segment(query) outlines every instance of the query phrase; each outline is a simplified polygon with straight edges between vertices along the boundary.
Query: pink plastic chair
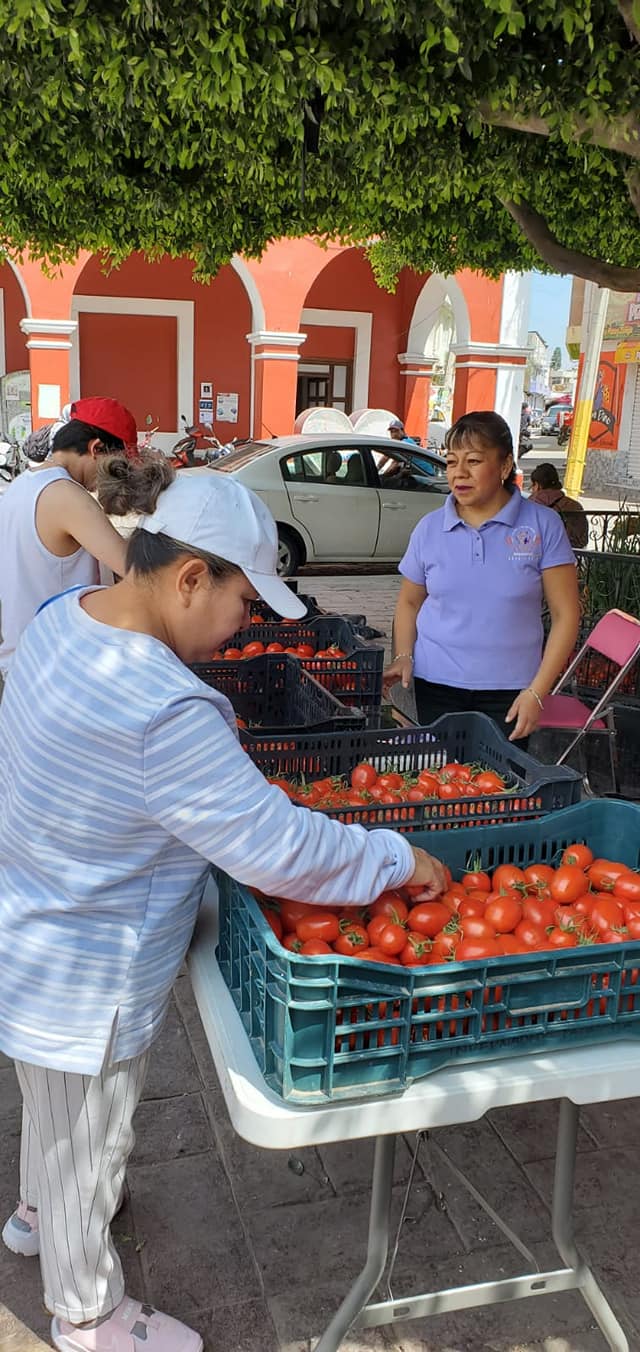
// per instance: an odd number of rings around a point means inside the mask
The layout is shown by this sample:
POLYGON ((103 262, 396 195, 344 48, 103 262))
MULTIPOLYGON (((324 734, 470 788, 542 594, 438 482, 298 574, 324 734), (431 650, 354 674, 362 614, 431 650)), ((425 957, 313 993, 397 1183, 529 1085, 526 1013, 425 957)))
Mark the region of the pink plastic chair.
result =
POLYGON ((615 788, 617 783, 614 749, 614 729, 606 714, 604 719, 599 716, 605 711, 613 696, 640 655, 640 620, 617 609, 612 609, 598 622, 549 696, 545 697, 539 728, 575 731, 576 734, 557 761, 560 765, 588 733, 608 734, 612 773, 615 788), (560 693, 571 679, 588 650, 594 650, 616 665, 618 670, 594 706, 590 708, 575 695, 560 693))

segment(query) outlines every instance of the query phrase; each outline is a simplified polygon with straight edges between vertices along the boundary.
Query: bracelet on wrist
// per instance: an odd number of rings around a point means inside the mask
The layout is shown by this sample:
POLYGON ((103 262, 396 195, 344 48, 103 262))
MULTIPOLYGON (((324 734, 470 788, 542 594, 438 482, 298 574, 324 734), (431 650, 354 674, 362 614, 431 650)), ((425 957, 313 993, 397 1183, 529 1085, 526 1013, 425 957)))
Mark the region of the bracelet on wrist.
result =
POLYGON ((413 655, 407 652, 405 653, 397 653, 393 660, 396 661, 405 658, 409 660, 413 663, 413 655))
POLYGON ((532 686, 527 688, 529 694, 530 693, 533 695, 538 705, 541 710, 543 709, 543 700, 532 686))

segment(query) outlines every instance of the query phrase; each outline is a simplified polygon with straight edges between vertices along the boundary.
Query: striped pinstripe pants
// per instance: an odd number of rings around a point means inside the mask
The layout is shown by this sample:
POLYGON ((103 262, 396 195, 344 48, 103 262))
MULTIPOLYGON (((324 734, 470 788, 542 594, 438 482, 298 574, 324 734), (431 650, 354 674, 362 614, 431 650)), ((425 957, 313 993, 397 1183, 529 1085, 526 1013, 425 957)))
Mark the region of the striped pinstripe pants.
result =
POLYGON ((121 1265, 110 1236, 110 1224, 116 1210, 129 1156, 135 1142, 132 1119, 143 1089, 149 1051, 138 1057, 106 1067, 95 1077, 52 1070, 21 1062, 14 1063, 24 1101, 20 1165, 21 1200, 37 1208, 40 1237, 40 1258, 45 1304, 51 1312, 76 1325, 110 1313, 123 1300, 124 1283, 121 1265))

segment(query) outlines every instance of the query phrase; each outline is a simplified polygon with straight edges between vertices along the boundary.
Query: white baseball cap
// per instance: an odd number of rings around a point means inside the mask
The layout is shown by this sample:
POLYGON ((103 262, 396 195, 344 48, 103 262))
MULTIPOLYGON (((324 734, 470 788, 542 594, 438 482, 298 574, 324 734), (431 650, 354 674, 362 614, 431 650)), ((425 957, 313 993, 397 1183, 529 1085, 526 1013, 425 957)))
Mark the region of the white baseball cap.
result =
POLYGON ((160 493, 154 513, 140 518, 138 526, 152 534, 163 533, 182 544, 200 549, 237 565, 261 597, 281 616, 293 619, 302 618, 306 613, 306 606, 277 575, 278 539, 276 524, 270 511, 257 495, 229 476, 208 469, 179 472, 173 482, 160 493))
POLYGON ((401 419, 394 417, 388 426, 388 430, 396 429, 399 430, 404 430, 404 425, 401 419))

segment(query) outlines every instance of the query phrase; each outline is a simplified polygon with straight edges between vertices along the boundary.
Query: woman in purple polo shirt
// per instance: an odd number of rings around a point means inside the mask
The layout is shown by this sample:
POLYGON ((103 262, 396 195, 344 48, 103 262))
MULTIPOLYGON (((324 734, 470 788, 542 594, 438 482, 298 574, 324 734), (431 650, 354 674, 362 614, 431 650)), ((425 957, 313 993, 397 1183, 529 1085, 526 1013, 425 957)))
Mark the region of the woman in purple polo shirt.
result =
POLYGON ((551 690, 575 644, 580 618, 575 558, 562 521, 555 512, 521 496, 516 484, 512 440, 508 425, 496 412, 482 411, 463 415, 445 436, 449 496, 442 508, 426 515, 414 530, 399 568, 403 577, 394 620, 394 660, 385 673, 386 688, 399 679, 406 688, 414 674, 418 719, 424 724, 448 712, 483 711, 501 725, 512 723, 511 742, 526 738, 536 728, 545 695, 551 690), (551 615, 551 628, 543 655, 542 599, 551 615))

